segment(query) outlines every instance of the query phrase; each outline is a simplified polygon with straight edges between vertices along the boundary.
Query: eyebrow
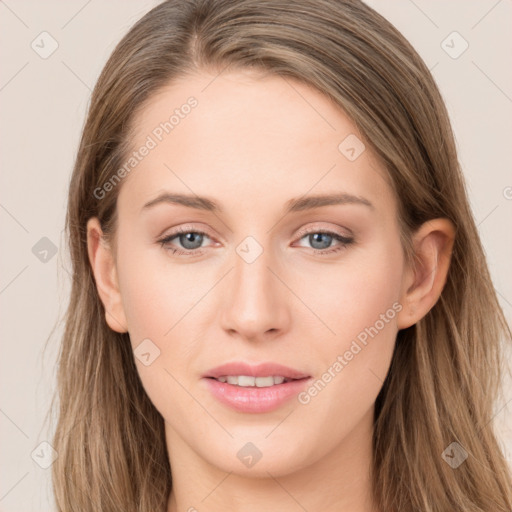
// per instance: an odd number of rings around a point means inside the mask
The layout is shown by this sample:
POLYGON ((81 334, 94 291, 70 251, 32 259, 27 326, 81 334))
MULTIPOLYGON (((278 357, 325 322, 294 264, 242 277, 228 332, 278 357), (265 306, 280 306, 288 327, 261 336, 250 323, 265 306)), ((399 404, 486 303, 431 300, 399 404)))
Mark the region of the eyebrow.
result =
MULTIPOLYGON (((366 206, 373 210, 375 209, 373 204, 366 198, 345 193, 336 193, 334 194, 323 194, 304 196, 287 201, 285 209, 285 214, 307 210, 325 206, 352 204, 366 206)), ((222 208, 212 199, 195 195, 179 194, 165 192, 143 205, 142 212, 159 204, 172 204, 181 205, 186 207, 219 213, 223 212, 222 208)))

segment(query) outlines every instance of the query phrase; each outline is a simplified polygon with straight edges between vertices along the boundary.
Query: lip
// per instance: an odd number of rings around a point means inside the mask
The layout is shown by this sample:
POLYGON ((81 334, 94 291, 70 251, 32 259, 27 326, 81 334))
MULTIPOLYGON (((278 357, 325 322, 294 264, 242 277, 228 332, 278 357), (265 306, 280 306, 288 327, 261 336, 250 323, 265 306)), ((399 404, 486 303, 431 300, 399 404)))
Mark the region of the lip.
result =
POLYGON ((289 379, 302 379, 310 377, 309 375, 289 367, 284 366, 276 363, 268 362, 253 365, 242 362, 231 362, 211 369, 201 377, 211 377, 216 378, 228 375, 243 375, 256 377, 275 376, 282 376, 289 379))
POLYGON ((240 362, 234 362, 222 365, 212 369, 205 374, 202 379, 205 383, 206 387, 218 401, 237 411, 247 413, 261 413, 270 412, 277 409, 286 403, 303 390, 312 377, 295 369, 274 363, 264 363, 257 365, 252 365, 240 362), (244 375, 256 377, 273 376, 281 376, 293 380, 269 387, 244 387, 220 382, 214 379, 227 375, 244 375))

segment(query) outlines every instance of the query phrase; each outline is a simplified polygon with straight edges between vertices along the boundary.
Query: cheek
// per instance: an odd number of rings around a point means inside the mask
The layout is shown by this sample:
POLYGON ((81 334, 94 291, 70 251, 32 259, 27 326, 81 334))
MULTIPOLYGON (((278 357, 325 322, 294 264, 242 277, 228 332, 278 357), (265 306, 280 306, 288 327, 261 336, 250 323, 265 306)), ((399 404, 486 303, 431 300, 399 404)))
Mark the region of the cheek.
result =
POLYGON ((172 417, 176 410, 185 412, 190 403, 190 397, 183 389, 184 375, 188 374, 190 359, 189 352, 193 344, 194 334, 193 328, 196 311, 193 306, 198 303, 210 286, 206 286, 201 275, 186 266, 173 264, 166 259, 165 252, 159 248, 143 248, 131 247, 125 244, 123 257, 118 263, 120 288, 131 342, 138 372, 144 388, 157 410, 166 418, 172 417), (148 362, 141 356, 148 353, 148 362))
POLYGON ((343 316, 344 324, 339 327, 341 331, 353 337, 376 323, 383 314, 386 318, 385 325, 395 325, 394 319, 396 315, 394 310, 389 311, 393 304, 399 300, 401 280, 401 265, 395 252, 387 250, 381 250, 367 258, 361 257, 354 269, 343 278, 344 290, 340 298, 340 302, 344 310, 343 316))
POLYGON ((137 339, 150 338, 162 342, 171 337, 173 328, 201 296, 204 292, 200 276, 185 266, 173 264, 166 257, 166 252, 157 245, 153 247, 132 247, 127 244, 123 250, 120 242, 120 251, 124 250, 123 257, 119 262, 119 276, 121 293, 129 331, 135 344, 137 339))
MULTIPOLYGON (((389 331, 395 329, 396 310, 391 307, 399 300, 402 279, 403 263, 400 242, 396 239, 384 240, 377 240, 369 246, 356 248, 334 265, 327 265, 314 274, 297 281, 297 290, 311 308, 332 332, 327 330, 324 339, 333 341, 324 346, 341 350, 360 333, 374 325, 381 315, 386 315, 385 330, 389 331)), ((304 269, 303 276, 308 276, 308 272, 304 269)))
POLYGON ((329 292, 322 297, 318 295, 316 307, 325 313, 323 319, 335 333, 330 335, 331 342, 317 345, 315 357, 324 364, 317 379, 298 401, 316 412, 308 418, 317 417, 329 425, 328 418, 335 416, 341 420, 332 427, 332 436, 337 434, 339 428, 349 429, 372 407, 385 379, 392 356, 397 332, 396 317, 402 307, 399 302, 402 271, 402 254, 399 242, 383 242, 370 251, 363 251, 332 275, 329 292))
POLYGON ((403 265, 402 252, 399 239, 383 239, 362 250, 355 251, 341 263, 304 281, 301 292, 313 310, 318 313, 322 321, 332 332, 324 329, 323 342, 314 344, 313 359, 319 361, 320 382, 304 396, 303 403, 316 402, 314 407, 324 411, 327 416, 331 407, 346 415, 349 411, 356 417, 369 408, 374 401, 386 376, 393 352, 397 332, 396 317, 402 307, 399 301, 403 265))

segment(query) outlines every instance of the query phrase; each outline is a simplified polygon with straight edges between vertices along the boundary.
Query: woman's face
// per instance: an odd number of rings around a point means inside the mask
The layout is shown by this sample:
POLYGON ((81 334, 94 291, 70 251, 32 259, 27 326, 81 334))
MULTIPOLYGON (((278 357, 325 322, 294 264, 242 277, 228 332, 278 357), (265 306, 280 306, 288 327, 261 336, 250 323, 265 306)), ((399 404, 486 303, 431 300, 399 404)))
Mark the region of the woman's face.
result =
POLYGON ((154 96, 136 118, 131 168, 122 181, 118 204, 116 271, 122 306, 115 317, 129 332, 140 377, 149 397, 165 420, 169 453, 189 453, 224 471, 252 475, 282 475, 317 463, 320 459, 341 453, 355 459, 371 429, 374 403, 388 370, 399 325, 397 319, 403 288, 404 260, 399 234, 396 202, 383 170, 359 141, 357 129, 342 111, 317 91, 295 81, 274 76, 262 78, 244 71, 216 76, 202 74, 180 80, 154 96), (264 377, 307 377, 289 382, 264 377), (234 365, 217 371, 220 365, 234 365))

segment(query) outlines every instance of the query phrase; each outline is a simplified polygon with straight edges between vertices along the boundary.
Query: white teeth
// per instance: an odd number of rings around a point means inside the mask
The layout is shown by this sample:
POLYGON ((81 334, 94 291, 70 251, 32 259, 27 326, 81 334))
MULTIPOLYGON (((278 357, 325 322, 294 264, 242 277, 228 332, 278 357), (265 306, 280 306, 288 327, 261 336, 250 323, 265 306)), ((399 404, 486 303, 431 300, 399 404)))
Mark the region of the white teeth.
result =
POLYGON ((240 386, 245 387, 251 387, 255 386, 256 378, 251 376, 238 376, 237 380, 237 384, 240 386))
POLYGON ((255 383, 256 387, 266 387, 273 386, 274 384, 274 378, 271 376, 267 377, 258 377, 255 379, 255 383))
POLYGON ((282 384, 285 380, 285 378, 281 376, 273 376, 259 377, 245 376, 222 376, 215 379, 220 382, 227 383, 243 387, 269 387, 275 385, 282 384))

